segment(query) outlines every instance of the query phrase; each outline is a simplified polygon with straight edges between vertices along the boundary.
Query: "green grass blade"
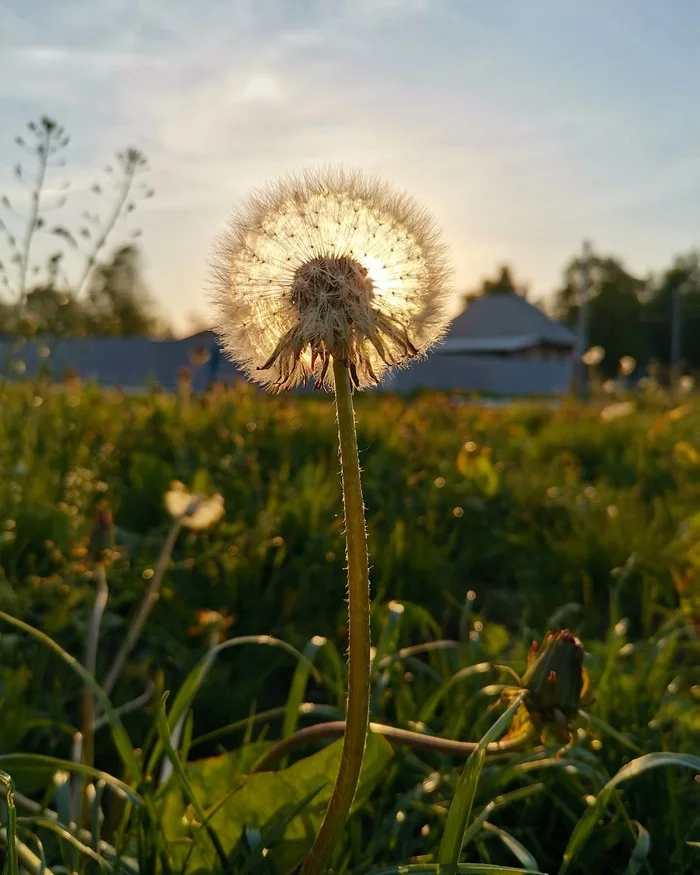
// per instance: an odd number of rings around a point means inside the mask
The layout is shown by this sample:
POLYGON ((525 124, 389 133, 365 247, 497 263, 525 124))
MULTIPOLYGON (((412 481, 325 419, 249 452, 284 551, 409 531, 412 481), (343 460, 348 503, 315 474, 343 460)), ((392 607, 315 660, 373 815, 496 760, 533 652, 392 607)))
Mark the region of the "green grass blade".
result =
POLYGON ((135 780, 140 781, 142 776, 139 761, 126 731, 107 696, 92 675, 84 668, 80 662, 64 650, 46 634, 0 610, 0 619, 30 635, 52 651, 58 656, 79 676, 81 680, 92 692, 109 722, 115 745, 123 763, 135 780))
POLYGON ((477 664, 468 666, 459 670, 446 681, 434 692, 430 695, 420 710, 417 720, 421 723, 429 724, 440 703, 453 687, 465 679, 491 671, 493 667, 490 662, 482 662, 477 664))
POLYGON ((14 766, 19 769, 34 769, 53 774, 58 771, 67 771, 102 781, 116 791, 123 794, 134 804, 140 807, 145 807, 145 802, 141 796, 128 785, 116 778, 96 768, 72 761, 41 754, 29 754, 18 753, 0 755, 0 766, 14 766))
POLYGON ((21 817, 19 823, 26 824, 30 824, 47 830, 55 834, 63 841, 72 846, 75 850, 99 864, 101 868, 106 868, 113 871, 113 865, 90 847, 81 841, 65 827, 57 822, 48 818, 42 817, 21 817))
POLYGON ((438 863, 454 865, 459 862, 466 829, 471 813, 481 771, 486 753, 486 745, 500 737, 508 728, 524 697, 524 693, 521 693, 481 739, 477 748, 469 757, 461 774, 449 809, 444 831, 438 851, 438 863))
MULTIPOLYGON (((191 745, 192 749, 230 734, 241 729, 246 729, 250 724, 254 725, 276 717, 284 717, 288 706, 283 705, 260 712, 250 717, 244 718, 204 734, 192 740, 191 745)), ((345 712, 335 707, 306 702, 299 705, 297 717, 311 715, 330 720, 342 720, 345 712)))
POLYGON ((648 754, 633 760, 621 768, 596 796, 596 800, 582 815, 574 829, 563 855, 563 861, 558 874, 563 875, 590 835, 617 786, 654 768, 673 765, 688 768, 700 773, 700 757, 684 754, 665 752, 657 752, 648 754))
POLYGON ((293 676, 288 696, 282 728, 282 738, 292 735, 296 729, 301 705, 304 700, 308 681, 316 656, 321 648, 325 646, 327 640, 321 636, 315 636, 307 642, 302 654, 304 659, 298 663, 293 676))
POLYGON ((376 670, 377 666, 381 663, 385 654, 391 650, 396 641, 401 619, 404 613, 404 606, 399 602, 392 601, 387 605, 388 613, 382 632, 376 646, 372 662, 371 670, 373 674, 376 670))
POLYGON ((19 875, 19 871, 17 851, 17 815, 15 801, 15 790, 13 778, 6 772, 0 770, 0 780, 5 788, 5 794, 7 814, 7 824, 6 831, 8 849, 2 875, 19 875))
POLYGON ((259 843, 251 853, 240 871, 239 875, 249 875, 255 871, 255 867, 263 862, 268 849, 282 838, 286 826, 303 811, 322 789, 322 784, 304 796, 301 800, 282 816, 275 818, 261 836, 259 843))
POLYGON ((539 783, 524 787, 499 795, 488 802, 467 828, 464 835, 463 848, 467 846, 479 833, 483 825, 491 814, 497 810, 515 802, 525 799, 538 794, 546 790, 546 785, 539 783))
POLYGON ((628 864, 628 866, 624 875, 636 875, 646 863, 651 846, 651 842, 649 833, 639 822, 634 821, 638 831, 638 836, 628 864))
MULTIPOLYGON (((189 708, 217 658, 220 653, 233 647, 251 644, 281 648, 302 662, 306 659, 298 650, 291 645, 279 639, 266 635, 249 635, 228 640, 210 649, 198 663, 185 680, 175 696, 173 704, 168 716, 168 724, 174 726, 189 708)), ((146 775, 152 775, 163 752, 162 741, 158 739, 150 756, 146 770, 146 775)), ((313 665, 310 670, 316 675, 313 665)))
POLYGON ((188 778, 184 767, 171 741, 171 731, 165 709, 167 692, 164 696, 157 714, 157 731, 167 757, 171 764, 183 791, 185 797, 195 810, 202 826, 206 831, 210 838, 225 872, 228 863, 227 856, 216 833, 208 822, 206 814, 194 791, 188 778))
MULTIPOLYGON (((28 846, 18 839, 16 839, 16 851, 18 860, 20 861, 24 870, 32 875, 53 875, 53 871, 45 865, 45 861, 34 854, 28 846)), ((0 842, 8 843, 7 832, 3 827, 0 831, 0 842)))
POLYGON ((501 840, 504 845, 516 858, 525 868, 538 870, 538 862, 527 848, 507 831, 490 823, 485 822, 483 826, 485 831, 501 840))

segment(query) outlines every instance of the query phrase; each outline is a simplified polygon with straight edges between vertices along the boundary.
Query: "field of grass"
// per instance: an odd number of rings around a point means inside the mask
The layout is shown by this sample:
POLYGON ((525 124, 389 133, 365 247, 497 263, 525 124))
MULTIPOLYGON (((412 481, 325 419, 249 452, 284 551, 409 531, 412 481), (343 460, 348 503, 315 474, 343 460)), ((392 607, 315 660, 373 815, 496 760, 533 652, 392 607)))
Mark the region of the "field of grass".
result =
MULTIPOLYGON (((61 825, 20 806, 19 838, 56 873, 105 867, 140 873, 220 871, 211 829, 223 845, 230 872, 292 872, 320 818, 329 792, 317 789, 337 761, 338 744, 298 749, 280 772, 246 775, 271 742, 303 725, 342 716, 345 693, 345 586, 343 526, 333 405, 329 395, 266 397, 246 386, 186 400, 158 394, 134 398, 87 388, 24 383, 0 389, 0 611, 49 635, 55 646, 5 619, 0 630, 0 768, 14 777, 17 792, 56 813, 61 825), (116 706, 142 698, 137 708, 123 712, 124 735, 97 725, 94 818, 102 811, 104 847, 97 844, 95 821, 84 834, 69 826, 73 787, 55 777, 71 764, 85 681, 64 654, 81 659, 95 595, 95 578, 86 547, 98 503, 107 500, 114 516, 117 543, 106 568, 109 594, 97 659, 97 680, 104 678, 157 563, 172 523, 163 499, 173 480, 225 500, 225 517, 211 530, 179 532, 155 608, 111 698, 116 706), (201 609, 223 612, 227 643, 216 648, 201 609), (164 746, 172 778, 157 789, 164 746), (183 716, 170 759, 166 739, 183 716), (254 635, 275 636, 257 643, 236 642, 254 635)), ((374 660, 372 720, 449 738, 478 740, 495 720, 494 704, 511 668, 521 675, 529 646, 549 629, 571 628, 585 643, 594 699, 569 748, 537 746, 485 760, 477 781, 462 861, 554 873, 692 873, 700 867, 699 711, 700 407, 694 398, 675 405, 639 401, 634 411, 566 403, 486 408, 441 394, 402 398, 367 393, 356 400, 372 567, 374 660)), ((375 736, 370 743, 360 800, 336 859, 336 873, 399 872, 398 863, 433 863, 465 758, 395 746, 375 736)))

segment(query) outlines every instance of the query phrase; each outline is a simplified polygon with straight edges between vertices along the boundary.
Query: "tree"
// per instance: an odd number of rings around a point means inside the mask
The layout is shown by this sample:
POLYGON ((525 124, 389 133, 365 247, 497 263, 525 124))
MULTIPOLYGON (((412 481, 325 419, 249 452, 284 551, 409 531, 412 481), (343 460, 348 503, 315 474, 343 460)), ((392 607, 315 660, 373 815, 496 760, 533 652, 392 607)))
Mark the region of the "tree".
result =
POLYGON ((676 257, 672 266, 651 282, 644 314, 650 356, 664 363, 671 363, 672 329, 674 302, 680 307, 679 315, 681 338, 681 357, 690 367, 700 368, 700 344, 696 341, 700 336, 700 253, 692 251, 687 254, 676 257))
MULTIPOLYGON (((617 372, 619 359, 625 355, 631 355, 639 361, 649 357, 643 323, 644 304, 643 300, 647 285, 647 281, 630 274, 619 260, 612 257, 604 257, 593 253, 588 262, 589 288, 589 331, 587 341, 589 346, 602 346, 606 353, 602 366, 603 371, 612 376, 617 372)), ((555 294, 554 315, 575 330, 578 321, 580 298, 580 279, 584 266, 579 256, 573 259, 565 268, 563 285, 555 294)))
POLYGON ((494 279, 485 278, 482 282, 480 287, 475 291, 464 294, 464 301, 465 305, 471 300, 486 295, 498 293, 509 293, 516 294, 526 297, 528 291, 526 286, 516 285, 512 275, 511 268, 507 265, 502 265, 498 273, 494 279))
POLYGON ((166 333, 155 313, 154 303, 147 290, 141 276, 139 250, 132 243, 117 249, 109 263, 100 265, 93 273, 85 307, 85 315, 90 324, 89 334, 107 336, 146 336, 166 333))

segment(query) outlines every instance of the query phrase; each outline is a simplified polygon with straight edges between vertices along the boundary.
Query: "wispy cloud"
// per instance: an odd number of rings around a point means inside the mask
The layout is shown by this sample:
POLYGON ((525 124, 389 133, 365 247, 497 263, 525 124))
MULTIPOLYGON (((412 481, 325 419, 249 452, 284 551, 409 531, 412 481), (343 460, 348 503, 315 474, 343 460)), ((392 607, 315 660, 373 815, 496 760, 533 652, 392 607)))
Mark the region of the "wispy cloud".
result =
MULTIPOLYGON (((526 4, 513 0, 490 4, 443 0, 243 0, 233 3, 190 3, 185 0, 62 0, 59 10, 47 0, 8 0, 0 10, 0 95, 4 108, 3 129, 19 129, 26 119, 46 111, 60 118, 73 135, 72 168, 84 180, 123 144, 134 143, 149 154, 157 195, 142 213, 151 283, 156 294, 169 297, 168 311, 190 311, 201 302, 209 238, 230 204, 250 187, 300 165, 338 161, 361 165, 409 188, 440 216, 454 250, 460 286, 471 284, 502 260, 511 259, 539 294, 551 289, 563 264, 584 235, 616 247, 641 271, 691 241, 700 218, 700 168, 689 144, 698 140, 700 122, 689 117, 700 64, 693 52, 678 53, 700 15, 688 0, 662 11, 656 0, 592 0, 586 6, 549 0, 526 4)), ((0 150, 0 170, 5 177, 13 159, 9 135, 0 150)))

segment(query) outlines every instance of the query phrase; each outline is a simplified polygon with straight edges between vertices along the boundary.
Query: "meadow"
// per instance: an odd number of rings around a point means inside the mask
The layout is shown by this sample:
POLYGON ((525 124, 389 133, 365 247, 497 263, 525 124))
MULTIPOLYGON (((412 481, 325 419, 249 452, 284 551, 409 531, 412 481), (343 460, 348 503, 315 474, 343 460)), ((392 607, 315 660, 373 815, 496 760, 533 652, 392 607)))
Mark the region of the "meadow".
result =
MULTIPOLYGON (((248 772, 275 740, 322 720, 342 718, 345 693, 345 557, 333 398, 323 393, 267 397, 246 385, 178 398, 157 391, 132 397, 73 382, 55 386, 40 380, 4 384, 0 409, 0 767, 15 781, 21 864, 30 873, 68 871, 286 873, 300 863, 328 800, 327 776, 336 766, 339 745, 312 744, 283 757, 276 771, 248 772), (135 610, 154 575, 162 582, 159 596, 109 702, 99 699, 92 772, 73 762, 86 680, 68 655, 81 661, 97 588, 91 546, 97 512, 108 504, 115 524, 103 566, 109 591, 97 656, 97 681, 106 677, 135 610), (176 480, 193 493, 222 496, 225 514, 208 529, 174 529, 164 500, 176 480), (76 774, 91 780, 91 817, 76 817, 76 774)), ((671 400, 658 397, 587 404, 567 400, 497 406, 439 393, 409 397, 364 392, 355 399, 371 560, 373 643, 372 720, 451 739, 481 739, 495 720, 499 691, 524 668, 529 647, 549 630, 571 629, 584 641, 593 697, 569 745, 538 744, 480 761, 461 776, 465 757, 403 747, 371 736, 359 796, 335 862, 335 873, 436 873, 434 863, 459 781, 472 781, 470 814, 461 857, 464 872, 692 873, 700 864, 698 637, 700 630, 700 407, 696 398, 671 400)), ((11 829, 11 805, 1 821, 11 829)))

